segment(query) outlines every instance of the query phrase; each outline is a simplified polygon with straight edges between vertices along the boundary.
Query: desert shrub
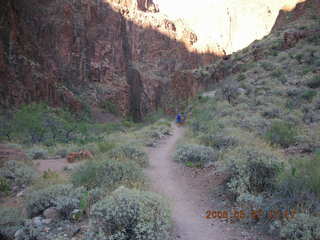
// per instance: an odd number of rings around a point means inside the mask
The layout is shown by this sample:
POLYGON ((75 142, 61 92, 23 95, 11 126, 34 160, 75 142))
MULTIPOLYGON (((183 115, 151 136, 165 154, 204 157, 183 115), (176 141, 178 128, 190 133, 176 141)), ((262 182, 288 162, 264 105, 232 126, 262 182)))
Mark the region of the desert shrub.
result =
POLYGON ((279 69, 274 70, 271 74, 272 77, 275 78, 280 78, 283 74, 282 70, 278 68, 279 69))
POLYGON ((264 61, 265 62, 261 62, 260 64, 264 70, 269 71, 273 70, 274 69, 274 65, 272 63, 264 61))
POLYGON ((0 193, 5 193, 9 192, 11 188, 9 182, 6 178, 0 176, 0 193))
POLYGON ((270 129, 266 132, 266 137, 272 144, 276 144, 281 146, 284 147, 288 147, 293 144, 294 144, 296 140, 297 132, 296 128, 291 124, 290 123, 279 120, 272 122, 270 129))
POLYGON ((292 177, 295 177, 300 179, 304 184, 303 189, 308 190, 313 193, 316 193, 319 197, 320 195, 320 155, 318 152, 315 157, 310 157, 291 159, 290 164, 290 169, 292 177))
POLYGON ((55 199, 54 204, 56 208, 59 212, 63 219, 70 219, 71 217, 71 212, 72 214, 73 210, 81 208, 80 207, 80 198, 76 198, 72 196, 73 197, 67 196, 62 196, 55 199))
POLYGON ((170 220, 170 215, 167 206, 158 194, 147 192, 142 192, 135 190, 131 190, 121 187, 112 193, 112 195, 97 203, 93 207, 90 216, 89 238, 94 240, 103 239, 110 240, 115 239, 119 240, 132 239, 164 240, 169 238, 170 220))
POLYGON ((317 91, 313 90, 307 90, 302 93, 301 98, 310 102, 314 99, 313 98, 317 96, 317 91))
POLYGON ((106 101, 102 103, 101 106, 106 112, 112 113, 117 115, 118 114, 118 110, 116 105, 110 101, 106 101))
POLYGON ((0 177, 5 178, 10 184, 11 185, 16 185, 21 186, 24 184, 29 184, 35 180, 38 175, 36 171, 31 166, 24 164, 26 163, 15 161, 16 160, 11 160, 7 162, 6 162, 2 168, 0 168, 0 177))
POLYGON ((285 239, 296 240, 316 240, 320 238, 320 218, 301 213, 302 214, 298 214, 292 219, 288 220, 281 226, 280 233, 281 238, 285 239))
POLYGON ((275 186, 276 178, 281 169, 280 161, 278 157, 272 153, 265 151, 261 150, 256 147, 240 146, 225 155, 224 159, 227 163, 230 174, 230 178, 227 185, 228 185, 229 190, 237 196, 247 193, 254 194, 261 193, 273 190, 275 186))
POLYGON ((59 148, 56 152, 56 155, 62 158, 66 158, 68 154, 68 150, 64 148, 60 149, 59 148))
POLYGON ((238 74, 237 79, 238 81, 242 81, 246 79, 246 75, 242 73, 240 74, 238 74))
POLYGON ((37 160, 35 159, 46 159, 48 156, 48 152, 47 150, 40 147, 34 147, 27 151, 27 156, 28 154, 29 158, 37 160))
POLYGON ((208 146, 218 150, 225 150, 238 144, 238 140, 235 137, 227 135, 226 134, 225 132, 220 132, 222 133, 210 134, 204 134, 199 136, 200 142, 206 146, 208 146))
POLYGON ((160 126, 165 126, 170 128, 171 126, 171 121, 167 119, 161 118, 163 119, 159 119, 159 120, 155 122, 155 125, 160 126))
POLYGON ((281 110, 278 108, 273 107, 265 109, 262 113, 262 116, 269 119, 276 118, 280 116, 281 110))
POLYGON ((139 186, 143 184, 144 180, 144 176, 142 170, 135 162, 127 161, 104 160, 102 161, 93 161, 87 162, 76 169, 73 173, 71 179, 73 183, 77 186, 83 186, 88 189, 92 189, 98 187, 104 187, 111 191, 119 185, 123 184, 129 187, 134 186, 139 186))
POLYGON ((21 228, 23 224, 23 217, 20 210, 17 208, 11 208, 5 207, 7 208, 2 207, 4 208, 0 208, 0 238, 3 239, 14 239, 14 236, 15 232, 21 228))
POLYGON ((237 121, 236 125, 246 130, 257 132, 259 135, 263 135, 268 127, 269 121, 268 121, 261 116, 257 114, 246 114, 242 117, 244 118, 237 119, 237 121))
POLYGON ((111 155, 110 153, 111 158, 118 160, 131 160, 135 162, 141 166, 142 167, 146 167, 148 164, 148 157, 146 153, 138 148, 138 147, 131 145, 122 145, 112 150, 111 155))
POLYGON ((222 87, 222 93, 224 97, 224 99, 228 101, 231 104, 233 104, 238 97, 240 95, 237 87, 236 86, 229 84, 231 85, 226 85, 222 87))
POLYGON ((194 144, 184 144, 179 146, 178 146, 176 151, 174 155, 174 159, 177 161, 185 163, 190 163, 197 164, 201 167, 208 163, 212 162, 217 160, 218 157, 216 152, 210 147, 194 144))
POLYGON ((306 82, 306 85, 311 88, 319 88, 320 86, 320 76, 314 76, 314 77, 306 82))
POLYGON ((25 205, 27 214, 30 218, 38 215, 48 208, 52 207, 56 207, 60 208, 62 215, 65 215, 69 212, 65 212, 65 207, 60 199, 67 199, 74 202, 79 200, 84 192, 84 188, 74 188, 74 186, 70 184, 57 184, 59 185, 54 185, 47 188, 35 191, 29 192, 26 196, 26 200, 25 205))
POLYGON ((52 108, 42 103, 36 104, 23 105, 16 111, 12 115, 8 121, 13 126, 9 129, 13 130, 8 136, 24 143, 32 144, 41 143, 49 146, 59 142, 68 143, 71 141, 83 142, 95 140, 97 139, 97 133, 100 134, 101 132, 94 131, 96 125, 89 125, 87 120, 81 119, 81 116, 76 116, 65 110, 58 108, 52 108))
POLYGON ((110 151, 111 150, 117 146, 112 142, 108 141, 102 141, 104 142, 99 142, 98 144, 98 148, 101 153, 105 153, 110 151))

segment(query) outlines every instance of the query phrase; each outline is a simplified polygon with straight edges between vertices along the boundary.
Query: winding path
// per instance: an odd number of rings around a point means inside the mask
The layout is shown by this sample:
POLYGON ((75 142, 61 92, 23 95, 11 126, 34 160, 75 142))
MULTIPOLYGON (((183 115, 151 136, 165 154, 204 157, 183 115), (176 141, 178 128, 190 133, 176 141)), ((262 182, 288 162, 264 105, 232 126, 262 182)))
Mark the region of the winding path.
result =
POLYGON ((251 237, 239 229, 234 225, 206 219, 204 214, 208 210, 212 210, 213 203, 208 200, 208 191, 209 185, 205 183, 203 176, 191 176, 189 170, 181 164, 176 163, 172 159, 173 152, 175 151, 177 141, 184 135, 184 128, 174 127, 173 134, 162 142, 159 147, 149 151, 150 161, 150 166, 147 170, 147 174, 151 180, 151 186, 152 190, 166 196, 170 202, 175 229, 174 234, 176 239, 187 240, 225 240, 248 239, 256 239, 251 237))

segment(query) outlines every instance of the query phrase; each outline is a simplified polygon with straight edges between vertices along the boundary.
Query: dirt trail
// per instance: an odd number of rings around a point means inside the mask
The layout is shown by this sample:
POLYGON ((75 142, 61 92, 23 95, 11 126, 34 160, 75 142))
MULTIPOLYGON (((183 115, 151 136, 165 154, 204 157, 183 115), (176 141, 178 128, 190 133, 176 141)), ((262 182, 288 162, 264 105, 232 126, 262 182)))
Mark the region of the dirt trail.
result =
MULTIPOLYGON (((147 175, 151 178, 152 190, 165 196, 169 199, 171 207, 173 220, 175 224, 175 238, 183 240, 212 240, 261 239, 260 237, 256 238, 251 236, 246 232, 242 231, 233 224, 227 223, 223 223, 217 220, 209 220, 204 217, 207 210, 220 210, 218 209, 213 209, 213 203, 208 200, 208 189, 213 186, 205 180, 207 176, 203 176, 203 173, 197 176, 190 174, 192 170, 183 166, 182 164, 177 163, 172 160, 172 155, 175 150, 177 141, 184 135, 184 128, 174 127, 173 135, 162 142, 159 147, 150 150, 150 166, 147 170, 147 175)), ((211 174, 208 171, 205 175, 211 174)))

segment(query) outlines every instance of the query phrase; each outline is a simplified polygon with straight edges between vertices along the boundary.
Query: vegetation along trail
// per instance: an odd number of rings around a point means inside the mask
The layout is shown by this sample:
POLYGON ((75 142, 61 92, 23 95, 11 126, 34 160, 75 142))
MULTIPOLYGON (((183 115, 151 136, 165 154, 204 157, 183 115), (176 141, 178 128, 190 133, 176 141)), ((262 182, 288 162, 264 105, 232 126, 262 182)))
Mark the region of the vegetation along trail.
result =
POLYGON ((205 218, 205 212, 212 209, 212 203, 208 199, 208 192, 203 176, 195 177, 191 177, 189 169, 180 164, 173 161, 172 156, 178 140, 183 137, 184 132, 184 128, 180 127, 174 127, 172 135, 168 138, 157 148, 150 150, 150 166, 147 173, 152 182, 152 190, 157 192, 165 196, 169 199, 175 228, 174 234, 176 239, 189 240, 200 240, 257 239, 252 237, 247 233, 228 223, 223 223, 218 221, 210 220, 205 218))

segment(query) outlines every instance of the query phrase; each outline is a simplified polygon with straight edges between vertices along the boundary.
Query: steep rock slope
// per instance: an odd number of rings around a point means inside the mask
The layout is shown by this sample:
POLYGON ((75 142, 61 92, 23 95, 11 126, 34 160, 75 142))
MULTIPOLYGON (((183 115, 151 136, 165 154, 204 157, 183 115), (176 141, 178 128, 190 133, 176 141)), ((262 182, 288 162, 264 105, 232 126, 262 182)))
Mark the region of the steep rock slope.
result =
POLYGON ((208 55, 204 56, 189 52, 182 40, 191 46, 197 37, 182 25, 179 26, 161 16, 150 16, 148 11, 156 11, 156 7, 144 6, 142 1, 134 2, 116 1, 112 2, 83 0, 79 1, 42 1, 34 0, 32 1, 8 1, 1 7, 0 18, 1 33, 0 52, 1 106, 10 107, 34 101, 45 100, 54 105, 60 106, 67 104, 77 111, 81 110, 84 104, 95 105, 108 99, 117 105, 123 114, 131 112, 137 120, 150 109, 155 109, 159 103, 159 98, 161 87, 168 79, 170 73, 180 69, 196 67, 205 62, 206 57, 213 58, 208 55), (139 24, 135 23, 129 19, 139 20, 139 24), (126 19, 127 14, 131 17, 126 19))
MULTIPOLYGON (((179 97, 194 96, 200 88, 206 87, 206 84, 189 81, 183 70, 196 68, 209 63, 228 52, 229 47, 237 45, 237 37, 229 37, 230 44, 222 47, 214 42, 204 50, 199 47, 207 39, 199 33, 186 25, 183 20, 171 20, 159 12, 159 7, 150 0, 82 0, 78 1, 70 0, 41 1, 37 0, 24 1, 13 0, 2 3, 0 10, 0 107, 10 108, 35 101, 45 101, 54 106, 68 106, 75 111, 80 111, 86 107, 100 107, 107 101, 115 105, 123 115, 130 114, 138 121, 148 112, 168 104, 180 102, 179 97), (183 92, 180 91, 179 85, 183 85, 183 92), (174 93, 168 95, 168 91, 174 93)), ((234 18, 233 23, 242 27, 235 27, 230 30, 236 36, 243 34, 244 22, 234 18)), ((225 30, 229 27, 222 21, 220 25, 225 30)), ((209 25, 215 26, 209 17, 209 25)), ((250 6, 243 2, 244 8, 250 6)), ((223 31, 218 27, 215 32, 223 31)), ((228 10, 228 14, 234 14, 228 10)), ((255 12, 252 16, 258 16, 255 12)))
POLYGON ((222 1, 216 0, 188 1, 183 1, 183 3, 179 1, 174 2, 167 0, 158 0, 159 8, 166 13, 173 19, 180 18, 184 20, 197 35, 199 39, 194 47, 201 51, 206 51, 213 48, 218 45, 228 54, 242 49, 250 44, 255 40, 260 39, 269 34, 278 16, 280 10, 290 11, 295 8, 296 4, 306 0, 285 0, 281 1, 275 0, 269 0, 265 1, 257 0, 226 0, 222 1), (173 5, 178 5, 179 11, 174 10, 173 5))

